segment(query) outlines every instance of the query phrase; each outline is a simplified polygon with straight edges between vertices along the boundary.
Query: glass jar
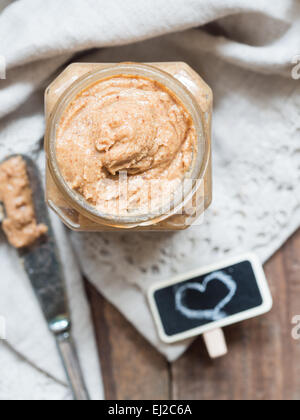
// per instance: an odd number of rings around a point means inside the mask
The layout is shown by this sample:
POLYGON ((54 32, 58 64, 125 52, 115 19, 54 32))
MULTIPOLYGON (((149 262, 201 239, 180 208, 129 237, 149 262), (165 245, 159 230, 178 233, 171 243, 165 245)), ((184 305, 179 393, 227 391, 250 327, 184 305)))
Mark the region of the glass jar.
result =
POLYGON ((62 72, 46 90, 45 97, 46 132, 45 137, 46 163, 46 200, 51 209, 55 211, 64 223, 73 230, 82 231, 135 230, 173 230, 184 229, 192 225, 209 206, 212 199, 211 162, 211 141, 212 91, 199 75, 186 64, 178 62, 144 64, 130 63, 113 64, 75 63, 70 65, 62 72), (86 202, 84 198, 70 188, 61 175, 56 157, 56 130, 63 112, 78 93, 99 80, 121 74, 136 75, 157 81, 164 86, 178 98, 192 117, 197 135, 197 151, 189 179, 188 188, 184 188, 178 198, 168 206, 168 210, 155 215, 151 214, 139 216, 122 216, 118 217, 100 213, 97 209, 86 202))

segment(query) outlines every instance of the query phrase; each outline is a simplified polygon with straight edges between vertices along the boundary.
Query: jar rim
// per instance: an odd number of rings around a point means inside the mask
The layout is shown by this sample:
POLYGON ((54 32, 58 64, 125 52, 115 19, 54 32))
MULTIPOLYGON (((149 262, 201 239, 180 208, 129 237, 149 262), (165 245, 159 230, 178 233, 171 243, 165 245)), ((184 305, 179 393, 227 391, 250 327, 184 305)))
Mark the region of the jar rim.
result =
POLYGON ((48 167, 56 185, 66 199, 78 212, 97 223, 114 226, 131 228, 137 226, 145 226, 155 224, 176 214, 189 202, 199 187, 199 180, 203 179, 209 160, 209 145, 206 137, 204 131, 200 107, 193 95, 180 81, 168 73, 151 65, 136 63, 120 63, 106 66, 100 69, 93 70, 76 79, 63 93, 58 100, 50 117, 47 126, 45 138, 45 145, 47 156, 48 167), (56 155, 56 131, 62 115, 66 108, 79 93, 98 81, 119 75, 134 75, 150 79, 158 82, 169 90, 179 99, 190 115, 196 128, 197 138, 197 152, 192 167, 191 173, 189 178, 193 181, 190 190, 184 192, 184 196, 180 195, 165 207, 160 210, 159 214, 155 213, 129 216, 118 216, 106 214, 99 211, 96 207, 89 204, 82 195, 73 190, 65 180, 61 173, 56 155))

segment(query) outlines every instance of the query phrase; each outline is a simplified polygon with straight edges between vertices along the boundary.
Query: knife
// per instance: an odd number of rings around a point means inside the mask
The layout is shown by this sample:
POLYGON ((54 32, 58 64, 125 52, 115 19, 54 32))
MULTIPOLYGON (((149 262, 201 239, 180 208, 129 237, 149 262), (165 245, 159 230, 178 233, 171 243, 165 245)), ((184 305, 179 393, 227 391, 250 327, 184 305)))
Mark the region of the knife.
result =
POLYGON ((71 319, 67 301, 67 297, 64 276, 57 246, 47 207, 44 198, 44 194, 40 179, 38 168, 35 164, 29 157, 22 155, 22 157, 26 163, 28 176, 32 190, 33 200, 37 222, 45 224, 48 228, 48 234, 29 247, 23 248, 18 251, 25 270, 30 280, 50 330, 53 334, 56 340, 58 350, 61 357, 71 390, 75 400, 90 400, 85 384, 76 350, 71 334, 71 319))

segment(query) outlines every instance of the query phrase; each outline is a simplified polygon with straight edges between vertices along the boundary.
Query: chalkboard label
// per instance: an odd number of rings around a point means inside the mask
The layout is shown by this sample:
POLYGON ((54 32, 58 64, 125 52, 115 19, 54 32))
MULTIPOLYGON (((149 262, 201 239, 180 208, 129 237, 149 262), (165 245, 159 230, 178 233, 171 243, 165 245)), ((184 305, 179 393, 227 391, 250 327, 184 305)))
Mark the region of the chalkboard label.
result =
POLYGON ((229 260, 218 265, 191 272, 155 286, 149 292, 149 301, 158 329, 161 339, 165 342, 170 343, 201 334, 211 329, 218 328, 260 315, 269 311, 272 306, 272 299, 262 267, 255 255, 248 254, 241 257, 229 260))

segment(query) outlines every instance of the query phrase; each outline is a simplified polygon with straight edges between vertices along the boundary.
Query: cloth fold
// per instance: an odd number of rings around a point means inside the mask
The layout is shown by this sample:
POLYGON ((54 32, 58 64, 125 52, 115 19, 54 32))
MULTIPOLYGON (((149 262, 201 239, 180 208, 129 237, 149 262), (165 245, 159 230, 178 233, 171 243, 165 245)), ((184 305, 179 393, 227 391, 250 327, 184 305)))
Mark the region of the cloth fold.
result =
MULTIPOLYGON (((5 7, 0 15, 0 54, 7 62, 7 80, 0 80, 0 159, 12 153, 27 153, 38 160, 42 170, 44 162, 40 142, 44 130, 43 109, 43 90, 69 61, 115 62, 133 60, 145 62, 162 61, 186 61, 213 87, 215 99, 213 144, 214 164, 214 200, 202 226, 176 233, 67 234, 54 215, 55 227, 63 258, 74 321, 75 336, 90 391, 95 400, 102 397, 99 368, 88 307, 81 282, 81 271, 124 314, 149 341, 170 360, 176 359, 187 347, 189 342, 168 346, 159 342, 144 294, 151 284, 173 275, 242 251, 255 250, 264 262, 300 226, 300 156, 299 151, 300 115, 300 84, 291 77, 294 57, 300 54, 300 8, 297 0, 256 0, 151 0, 113 0, 71 0, 67 2, 38 0, 19 0, 5 7), (76 256, 71 252, 69 236, 76 256)), ((1 375, 0 382, 0 399, 69 399, 70 395, 52 338, 48 332, 25 275, 17 263, 15 254, 2 238, 0 245, 0 258, 4 277, 0 284, 0 312, 7 320, 8 342, 0 344, 1 375)), ((7 2, 0 2, 0 10, 7 2)))

